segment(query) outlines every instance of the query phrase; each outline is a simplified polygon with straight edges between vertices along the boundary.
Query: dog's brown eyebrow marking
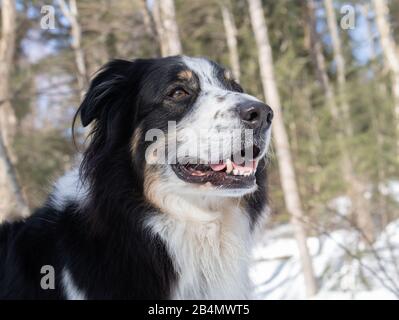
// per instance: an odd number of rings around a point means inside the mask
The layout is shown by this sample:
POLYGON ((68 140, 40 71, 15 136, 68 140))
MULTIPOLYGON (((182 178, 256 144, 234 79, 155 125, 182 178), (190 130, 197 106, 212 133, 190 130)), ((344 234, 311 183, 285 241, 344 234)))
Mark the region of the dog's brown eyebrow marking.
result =
POLYGON ((193 76, 193 72, 190 70, 183 70, 181 71, 177 74, 177 77, 182 80, 190 80, 193 76))
POLYGON ((136 151, 140 142, 140 140, 142 136, 142 129, 143 128, 139 127, 134 131, 133 136, 131 142, 131 150, 132 154, 135 154, 136 151))

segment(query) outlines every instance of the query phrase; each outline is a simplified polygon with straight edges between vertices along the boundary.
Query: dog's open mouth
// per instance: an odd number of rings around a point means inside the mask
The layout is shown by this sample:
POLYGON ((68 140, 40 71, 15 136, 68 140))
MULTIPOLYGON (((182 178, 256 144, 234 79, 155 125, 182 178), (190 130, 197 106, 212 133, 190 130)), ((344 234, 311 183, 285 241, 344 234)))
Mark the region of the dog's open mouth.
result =
POLYGON ((187 182, 201 184, 210 183, 215 186, 230 188, 245 188, 252 187, 255 182, 255 175, 258 163, 258 160, 252 160, 242 161, 242 163, 235 163, 232 156, 231 159, 227 159, 216 164, 194 164, 190 163, 184 164, 176 164, 171 166, 174 171, 179 178, 187 182))

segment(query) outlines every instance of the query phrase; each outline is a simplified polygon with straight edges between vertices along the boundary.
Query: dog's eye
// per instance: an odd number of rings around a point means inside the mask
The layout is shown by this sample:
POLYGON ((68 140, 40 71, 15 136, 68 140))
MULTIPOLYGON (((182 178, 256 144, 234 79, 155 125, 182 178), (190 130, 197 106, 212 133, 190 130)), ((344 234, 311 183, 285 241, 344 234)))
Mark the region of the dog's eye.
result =
POLYGON ((186 90, 185 90, 182 88, 175 88, 177 89, 173 89, 168 96, 175 100, 180 100, 190 95, 189 94, 186 90))

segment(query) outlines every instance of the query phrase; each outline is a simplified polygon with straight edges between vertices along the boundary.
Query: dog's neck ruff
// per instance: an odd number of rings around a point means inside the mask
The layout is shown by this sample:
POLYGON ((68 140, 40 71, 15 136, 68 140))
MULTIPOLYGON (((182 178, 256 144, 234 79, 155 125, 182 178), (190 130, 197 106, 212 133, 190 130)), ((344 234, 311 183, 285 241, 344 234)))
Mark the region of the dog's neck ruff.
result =
POLYGON ((241 207, 239 198, 202 197, 196 196, 190 197, 157 190, 157 199, 154 205, 160 209, 146 222, 147 227, 164 241, 174 264, 178 277, 177 283, 171 294, 171 299, 245 299, 249 297, 250 287, 250 281, 248 277, 249 254, 252 239, 249 220, 245 210, 241 207))

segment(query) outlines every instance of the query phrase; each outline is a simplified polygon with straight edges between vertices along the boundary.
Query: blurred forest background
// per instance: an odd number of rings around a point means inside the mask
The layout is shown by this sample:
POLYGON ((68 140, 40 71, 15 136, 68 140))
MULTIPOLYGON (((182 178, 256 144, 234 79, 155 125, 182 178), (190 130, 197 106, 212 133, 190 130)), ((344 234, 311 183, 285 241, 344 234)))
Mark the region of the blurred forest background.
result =
MULTIPOLYGON (((260 298, 302 298, 339 291, 341 298, 356 298, 356 293, 377 292, 371 298, 399 296, 399 0, 344 1, 340 0, 123 0, 116 1, 106 0, 1 0, 0 74, 0 219, 25 215, 42 203, 54 180, 73 165, 78 151, 72 143, 71 126, 73 116, 93 74, 107 61, 114 58, 129 59, 180 54, 208 57, 230 68, 237 79, 248 92, 267 101, 276 112, 269 169, 269 187, 271 216, 255 253, 254 267, 251 274, 260 298)), ((84 131, 78 128, 78 146, 82 149, 84 131)))

